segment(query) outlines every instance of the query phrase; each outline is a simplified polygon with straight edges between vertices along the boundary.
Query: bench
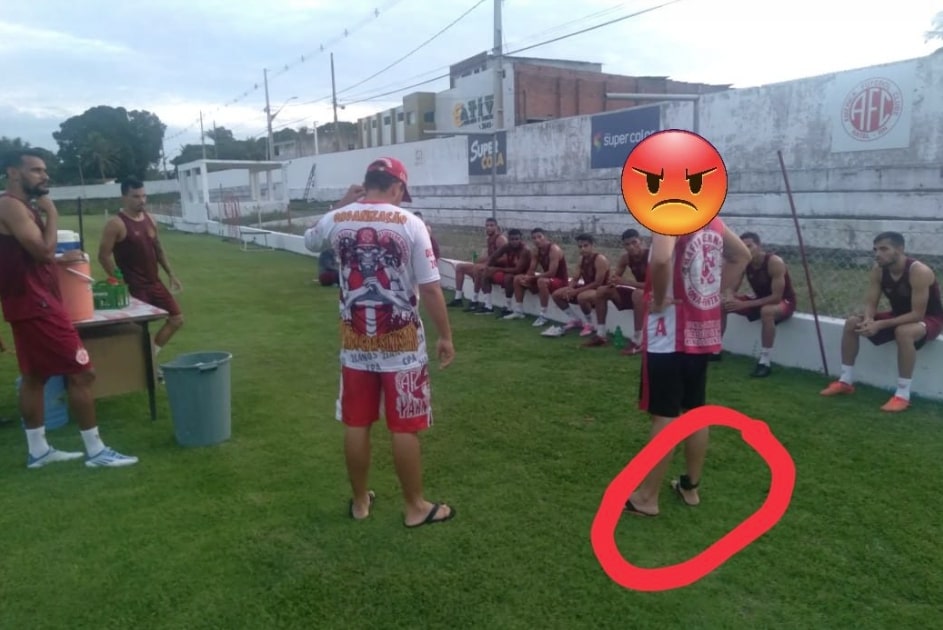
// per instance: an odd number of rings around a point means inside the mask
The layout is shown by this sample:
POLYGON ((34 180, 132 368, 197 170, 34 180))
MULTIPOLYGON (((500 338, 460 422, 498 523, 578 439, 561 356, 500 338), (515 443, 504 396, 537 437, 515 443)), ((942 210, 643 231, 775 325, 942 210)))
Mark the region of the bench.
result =
MULTIPOLYGON (((822 363, 814 317, 810 312, 796 312, 793 317, 778 326, 772 360, 774 364, 822 373, 822 363)), ((862 383, 886 390, 894 390, 897 380, 897 347, 892 343, 877 347, 862 339, 855 369, 855 378, 862 383)), ((913 377, 912 390, 915 395, 943 401, 943 335, 925 345, 918 353, 918 358, 913 377)), ((727 328, 724 338, 724 350, 736 355, 755 357, 759 356, 761 321, 749 322, 743 317, 731 314, 727 320, 727 328)), ((843 319, 819 315, 819 320, 830 376, 837 377, 840 372, 841 358, 840 353, 843 319)), ((610 304, 606 324, 607 331, 612 332, 619 326, 626 337, 631 336, 634 327, 632 310, 618 311, 610 304)), ((443 289, 455 289, 455 266, 466 261, 444 258, 439 260, 443 289)), ((524 302, 524 314, 535 316, 539 314, 539 297, 527 291, 524 302)), ((568 319, 551 301, 546 316, 551 321, 563 323, 568 319)), ((512 305, 500 287, 495 287, 493 303, 496 308, 512 305)), ((471 278, 466 277, 463 293, 470 296, 473 286, 471 278)))

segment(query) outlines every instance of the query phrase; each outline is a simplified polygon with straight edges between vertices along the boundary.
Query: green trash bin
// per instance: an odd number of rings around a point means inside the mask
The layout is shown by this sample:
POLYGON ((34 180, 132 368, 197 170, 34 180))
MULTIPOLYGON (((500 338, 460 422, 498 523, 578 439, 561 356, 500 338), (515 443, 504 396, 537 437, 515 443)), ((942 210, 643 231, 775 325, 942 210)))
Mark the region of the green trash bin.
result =
POLYGON ((229 439, 231 435, 231 354, 224 352, 200 352, 180 355, 171 361, 161 365, 177 442, 182 446, 189 447, 211 446, 229 439))

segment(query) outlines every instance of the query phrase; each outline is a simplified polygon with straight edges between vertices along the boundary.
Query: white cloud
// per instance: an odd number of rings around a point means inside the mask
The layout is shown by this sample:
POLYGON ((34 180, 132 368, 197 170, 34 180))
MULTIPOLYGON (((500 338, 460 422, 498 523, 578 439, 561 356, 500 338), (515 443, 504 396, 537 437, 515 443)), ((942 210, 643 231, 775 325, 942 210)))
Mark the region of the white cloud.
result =
POLYGON ((101 55, 105 54, 136 55, 135 51, 123 45, 98 39, 82 37, 59 31, 29 26, 0 20, 0 54, 17 53, 25 53, 30 51, 55 52, 67 53, 71 57, 78 55, 101 55))

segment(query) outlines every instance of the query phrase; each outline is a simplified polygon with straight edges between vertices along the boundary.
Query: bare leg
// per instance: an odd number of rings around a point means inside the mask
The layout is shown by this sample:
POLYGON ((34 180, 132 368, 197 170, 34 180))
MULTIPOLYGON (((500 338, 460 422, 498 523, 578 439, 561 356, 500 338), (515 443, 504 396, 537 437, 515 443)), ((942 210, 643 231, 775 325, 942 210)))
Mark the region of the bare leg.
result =
POLYGON ((44 392, 47 379, 27 375, 23 375, 19 395, 19 406, 26 430, 42 428, 44 424, 44 392))
MULTIPOLYGON (((694 433, 685 440, 684 451, 686 463, 687 476, 692 484, 699 484, 706 457, 709 439, 709 429, 705 428, 694 433)), ((700 502, 697 489, 687 490, 680 488, 685 501, 691 505, 696 505, 700 502)))
POLYGON ((596 298, 596 291, 583 291, 577 298, 578 305, 586 320, 589 321, 589 317, 592 313, 594 309, 596 298))
POLYGON ((916 363, 917 355, 916 343, 926 335, 926 327, 921 323, 899 325, 895 330, 895 337, 898 349, 898 366, 899 378, 908 380, 912 378, 916 363))
POLYGON ((598 288, 595 292, 596 293, 594 305, 596 314, 597 324, 604 325, 606 321, 608 312, 608 303, 614 296, 614 292, 615 290, 607 286, 598 288))
MULTIPOLYGON (((393 433, 392 438, 394 463, 402 489, 405 506, 405 525, 410 526, 421 523, 433 508, 433 504, 425 499, 423 495, 423 489, 421 459, 421 449, 418 435, 413 433, 393 433)), ((441 520, 451 515, 451 507, 443 505, 436 515, 436 520, 441 520)))
POLYGON ((567 288, 561 288, 554 292, 551 297, 552 297, 554 303, 561 311, 566 312, 569 307, 569 303, 568 300, 562 297, 562 293, 567 288))
POLYGON ((521 303, 524 301, 525 285, 525 280, 526 276, 522 274, 523 275, 515 275, 513 282, 513 288, 514 298, 516 303, 521 303))
MULTIPOLYGON (((637 510, 646 514, 655 515, 659 513, 658 503, 661 485, 673 458, 673 451, 664 457, 652 470, 630 497, 630 501, 637 510)), ((674 419, 657 416, 651 416, 652 424, 650 435, 650 441, 674 419)))
POLYGON ((637 289, 632 292, 632 304, 636 337, 638 343, 641 343, 642 332, 644 327, 644 291, 641 289, 637 289))
POLYGON ((537 280, 538 284, 539 301, 541 309, 544 310, 548 308, 551 297, 550 288, 550 279, 546 278, 540 278, 537 280))
POLYGON ((354 518, 361 519, 369 515, 368 475, 371 461, 370 427, 355 427, 345 426, 344 441, 346 465, 353 495, 353 508, 354 518))
POLYGON ((782 309, 780 305, 766 305, 761 308, 761 343, 763 348, 772 349, 775 342, 777 320, 782 314, 782 309))
POLYGON ((182 328, 184 321, 182 315, 178 315, 167 318, 168 319, 155 336, 154 343, 156 347, 161 348, 167 344, 173 336, 182 328))
POLYGON ((859 336, 855 329, 860 325, 862 318, 858 316, 851 316, 846 319, 843 330, 841 349, 842 365, 854 366, 859 350, 859 336))
POLYGON ((70 410, 81 430, 86 431, 97 427, 96 411, 92 387, 96 376, 91 370, 77 374, 73 374, 68 377, 68 399, 70 410))

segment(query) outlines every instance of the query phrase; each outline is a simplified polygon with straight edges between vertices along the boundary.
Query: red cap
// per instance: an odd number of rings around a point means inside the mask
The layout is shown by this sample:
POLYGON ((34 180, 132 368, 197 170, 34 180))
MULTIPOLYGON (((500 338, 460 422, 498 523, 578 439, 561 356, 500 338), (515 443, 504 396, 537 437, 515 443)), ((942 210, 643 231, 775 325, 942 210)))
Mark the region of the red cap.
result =
POLYGON ((411 202, 412 200, 407 188, 408 179, 407 172, 403 164, 399 160, 389 157, 383 157, 377 159, 368 166, 367 172, 372 172, 376 171, 387 172, 403 183, 404 189, 403 202, 411 202))

